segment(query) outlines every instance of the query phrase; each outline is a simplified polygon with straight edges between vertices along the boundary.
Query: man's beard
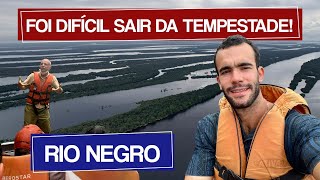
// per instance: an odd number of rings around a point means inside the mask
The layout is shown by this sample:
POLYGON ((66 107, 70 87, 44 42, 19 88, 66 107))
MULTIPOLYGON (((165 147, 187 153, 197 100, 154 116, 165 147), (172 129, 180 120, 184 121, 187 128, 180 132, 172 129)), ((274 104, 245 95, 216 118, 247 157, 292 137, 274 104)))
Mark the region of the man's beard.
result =
MULTIPOLYGON (((246 87, 252 90, 253 92, 249 97, 249 99, 244 103, 237 103, 232 97, 228 96, 228 95, 224 89, 222 90, 226 98, 230 104, 234 109, 242 109, 250 107, 254 102, 257 98, 260 92, 260 84, 259 82, 255 82, 252 86, 251 84, 245 85, 245 88, 246 87)), ((239 87, 244 87, 244 86, 244 85, 240 86, 234 86, 230 88, 227 89, 227 90, 229 93, 231 89, 239 87)))
POLYGON ((46 74, 50 71, 46 70, 43 70, 40 68, 39 70, 41 74, 46 74))

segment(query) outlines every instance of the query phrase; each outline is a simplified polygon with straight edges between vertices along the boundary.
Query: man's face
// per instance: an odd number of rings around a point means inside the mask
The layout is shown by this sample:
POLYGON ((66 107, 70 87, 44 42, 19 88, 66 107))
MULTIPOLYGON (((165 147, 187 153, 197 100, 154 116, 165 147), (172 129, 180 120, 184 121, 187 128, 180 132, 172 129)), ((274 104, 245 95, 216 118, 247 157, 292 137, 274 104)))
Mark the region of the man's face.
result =
POLYGON ((40 71, 43 73, 48 72, 51 68, 51 64, 49 60, 47 59, 43 59, 40 63, 40 71))
POLYGON ((216 56, 216 65, 219 76, 217 76, 217 80, 226 98, 233 108, 238 109, 246 108, 251 106, 258 96, 260 91, 259 85, 262 81, 264 76, 264 71, 262 67, 256 68, 255 55, 253 50, 251 46, 246 43, 242 43, 242 44, 219 50, 216 56))

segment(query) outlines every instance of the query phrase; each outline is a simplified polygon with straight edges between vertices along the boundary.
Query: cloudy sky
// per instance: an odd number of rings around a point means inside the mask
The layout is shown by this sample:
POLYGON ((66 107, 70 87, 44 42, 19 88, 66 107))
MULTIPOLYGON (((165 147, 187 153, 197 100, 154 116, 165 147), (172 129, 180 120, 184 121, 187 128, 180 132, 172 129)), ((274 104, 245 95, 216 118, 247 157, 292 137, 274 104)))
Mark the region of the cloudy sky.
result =
POLYGON ((20 8, 204 8, 227 7, 299 7, 303 9, 303 39, 306 41, 320 41, 320 4, 319 0, 259 0, 255 1, 251 0, 188 0, 10 0, 12 1, 7 1, 0 6, 0 39, 4 42, 8 41, 13 42, 17 42, 17 9, 20 8))

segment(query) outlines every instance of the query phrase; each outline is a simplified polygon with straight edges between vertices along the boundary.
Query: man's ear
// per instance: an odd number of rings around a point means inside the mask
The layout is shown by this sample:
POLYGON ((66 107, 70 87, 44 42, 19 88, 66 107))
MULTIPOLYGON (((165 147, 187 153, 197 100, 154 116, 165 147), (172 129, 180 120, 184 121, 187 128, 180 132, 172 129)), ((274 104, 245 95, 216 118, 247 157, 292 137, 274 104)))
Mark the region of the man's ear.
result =
POLYGON ((263 83, 262 82, 264 79, 264 68, 261 66, 259 66, 258 69, 259 83, 263 83))
POLYGON ((219 76, 217 76, 216 79, 220 88, 221 91, 222 89, 220 82, 219 76))

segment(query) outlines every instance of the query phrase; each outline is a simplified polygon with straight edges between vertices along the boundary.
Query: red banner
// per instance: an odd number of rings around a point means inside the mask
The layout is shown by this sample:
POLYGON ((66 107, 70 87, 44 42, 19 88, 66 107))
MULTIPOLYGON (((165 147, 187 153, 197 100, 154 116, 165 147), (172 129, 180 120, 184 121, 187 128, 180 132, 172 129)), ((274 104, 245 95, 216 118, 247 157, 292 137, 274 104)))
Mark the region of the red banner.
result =
POLYGON ((222 9, 18 9, 18 40, 27 41, 48 41, 111 40, 195 40, 223 39, 230 35, 237 34, 241 34, 250 39, 269 40, 302 40, 302 8, 224 8, 222 9))

